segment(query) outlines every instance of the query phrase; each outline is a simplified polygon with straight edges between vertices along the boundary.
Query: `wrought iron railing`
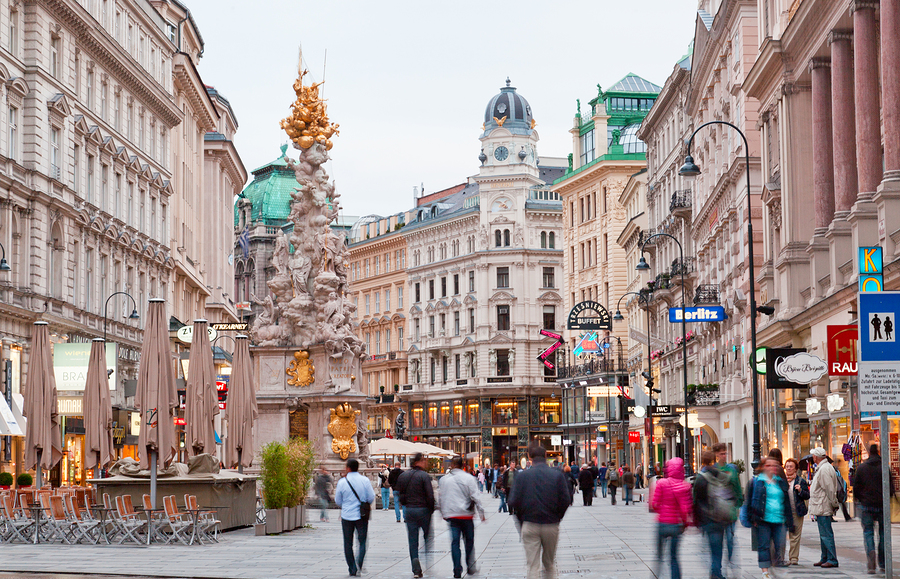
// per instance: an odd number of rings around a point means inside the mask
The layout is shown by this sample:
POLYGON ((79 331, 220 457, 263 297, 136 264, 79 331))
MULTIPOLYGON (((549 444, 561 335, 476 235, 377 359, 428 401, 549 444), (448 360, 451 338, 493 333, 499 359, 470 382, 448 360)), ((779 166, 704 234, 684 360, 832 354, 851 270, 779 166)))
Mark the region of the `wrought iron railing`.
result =
POLYGON ((712 284, 702 284, 697 286, 696 292, 694 298, 694 304, 720 304, 720 293, 718 285, 712 284))
POLYGON ((557 366, 557 378, 561 379, 579 376, 585 376, 623 373, 627 373, 627 365, 624 358, 619 357, 615 358, 595 358, 580 364, 564 365, 557 366))
POLYGON ((692 206, 692 193, 691 189, 686 189, 684 190, 675 191, 672 195, 670 203, 670 213, 680 209, 690 209, 692 206))
POLYGON ((672 262, 671 273, 671 277, 679 276, 683 273, 686 275, 692 273, 696 270, 696 261, 694 257, 687 257, 683 258, 677 258, 672 262))
MULTIPOLYGON (((641 231, 638 242, 640 246, 642 246, 647 243, 649 238, 659 232, 655 229, 647 229, 641 231)), ((658 238, 650 241, 650 244, 655 244, 658 238)))

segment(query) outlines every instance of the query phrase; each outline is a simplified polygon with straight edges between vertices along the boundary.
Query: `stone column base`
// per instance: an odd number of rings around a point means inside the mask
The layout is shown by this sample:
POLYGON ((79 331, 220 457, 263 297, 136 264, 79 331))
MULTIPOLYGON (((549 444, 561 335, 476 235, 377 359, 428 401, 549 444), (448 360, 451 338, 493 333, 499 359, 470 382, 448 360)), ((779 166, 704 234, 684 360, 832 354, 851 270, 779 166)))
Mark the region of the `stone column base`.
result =
POLYGON ((827 291, 827 295, 831 295, 851 282, 850 276, 853 272, 852 229, 846 213, 836 213, 835 217, 828 229, 825 236, 829 244, 829 256, 830 286, 827 291))
POLYGON ((810 262, 810 285, 811 291, 808 306, 825 297, 832 284, 830 257, 830 242, 826 236, 827 230, 821 231, 817 230, 806 249, 810 262))

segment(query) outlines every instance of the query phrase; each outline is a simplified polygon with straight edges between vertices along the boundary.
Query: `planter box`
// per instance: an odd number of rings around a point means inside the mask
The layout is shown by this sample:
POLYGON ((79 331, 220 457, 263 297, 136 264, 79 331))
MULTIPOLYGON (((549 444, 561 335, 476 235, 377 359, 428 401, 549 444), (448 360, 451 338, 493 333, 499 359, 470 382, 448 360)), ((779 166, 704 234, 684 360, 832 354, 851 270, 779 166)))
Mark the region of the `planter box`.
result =
POLYGON ((266 534, 277 534, 283 532, 284 524, 283 509, 266 509, 266 534))
POLYGON ((256 536, 265 536, 266 534, 266 526, 268 526, 264 523, 256 523, 258 524, 254 524, 255 537, 256 536))

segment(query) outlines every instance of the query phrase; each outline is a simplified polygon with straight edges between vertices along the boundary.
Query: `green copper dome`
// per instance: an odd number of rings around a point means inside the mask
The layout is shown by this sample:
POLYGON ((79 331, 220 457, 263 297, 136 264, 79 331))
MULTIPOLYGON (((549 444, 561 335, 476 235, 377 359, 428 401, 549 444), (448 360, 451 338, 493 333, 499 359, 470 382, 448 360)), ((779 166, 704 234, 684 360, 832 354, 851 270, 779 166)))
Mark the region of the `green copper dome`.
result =
MULTIPOLYGON (((281 145, 281 156, 275 160, 252 171, 254 179, 242 192, 239 197, 251 203, 251 225, 261 223, 273 226, 282 226, 288 221, 291 199, 291 192, 298 187, 294 172, 287 166, 286 155, 287 145, 281 145)), ((236 203, 234 217, 236 228, 240 223, 239 214, 236 203)))

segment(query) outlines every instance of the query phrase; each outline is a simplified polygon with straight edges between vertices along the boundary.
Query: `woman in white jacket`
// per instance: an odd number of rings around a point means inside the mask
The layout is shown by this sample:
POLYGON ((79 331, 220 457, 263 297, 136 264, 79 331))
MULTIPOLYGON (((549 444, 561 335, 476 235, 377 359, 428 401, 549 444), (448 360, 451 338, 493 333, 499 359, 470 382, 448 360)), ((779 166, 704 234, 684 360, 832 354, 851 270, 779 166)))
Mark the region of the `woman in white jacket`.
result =
POLYGON ((810 497, 808 507, 809 514, 815 516, 820 536, 821 558, 814 566, 826 568, 838 567, 838 563, 834 535, 832 527, 832 517, 840 506, 837 496, 838 488, 841 483, 837 478, 841 476, 830 463, 824 448, 815 448, 810 452, 817 466, 810 488, 810 497))
POLYGON ((462 569, 460 542, 461 536, 465 544, 467 571, 470 576, 476 573, 474 546, 474 517, 478 514, 483 522, 485 518, 484 511, 478 496, 475 478, 463 470, 463 459, 459 456, 454 456, 450 463, 450 472, 440 479, 438 503, 443 517, 450 525, 451 549, 454 578, 462 577, 462 569))

